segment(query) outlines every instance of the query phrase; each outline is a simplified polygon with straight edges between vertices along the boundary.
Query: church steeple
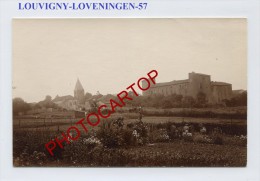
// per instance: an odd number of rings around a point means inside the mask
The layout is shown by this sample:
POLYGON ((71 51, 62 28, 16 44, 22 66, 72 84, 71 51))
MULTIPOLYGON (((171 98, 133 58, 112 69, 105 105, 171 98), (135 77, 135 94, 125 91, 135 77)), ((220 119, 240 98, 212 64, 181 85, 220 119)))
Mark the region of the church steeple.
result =
POLYGON ((74 91, 74 98, 76 98, 80 104, 84 104, 84 98, 85 92, 84 94, 84 89, 80 81, 79 80, 78 78, 77 80, 74 91))
POLYGON ((78 78, 76 83, 74 91, 83 90, 84 92, 84 89, 80 81, 79 82, 79 78, 78 78))

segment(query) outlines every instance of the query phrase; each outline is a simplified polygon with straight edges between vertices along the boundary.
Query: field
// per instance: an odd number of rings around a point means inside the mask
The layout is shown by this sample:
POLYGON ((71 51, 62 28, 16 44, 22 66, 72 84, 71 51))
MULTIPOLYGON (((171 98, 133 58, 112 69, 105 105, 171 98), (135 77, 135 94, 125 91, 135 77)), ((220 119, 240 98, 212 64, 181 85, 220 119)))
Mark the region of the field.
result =
MULTIPOLYGON (((23 128, 28 128, 26 129, 33 128, 44 127, 48 127, 52 130, 57 130, 59 126, 60 131, 61 130, 67 130, 68 126, 75 124, 80 119, 66 118, 62 118, 58 119, 52 118, 37 118, 39 119, 31 118, 15 118, 13 122, 13 125, 14 129, 23 128)), ((170 122, 175 123, 187 122, 188 123, 206 123, 225 124, 246 125, 247 121, 244 119, 232 119, 210 118, 204 118, 182 117, 166 117, 154 116, 144 116, 142 120, 146 123, 156 123, 154 124, 170 122)), ((137 120, 138 116, 137 114, 128 114, 127 116, 124 114, 115 114, 111 116, 111 119, 115 119, 118 117, 122 117, 126 118, 125 121, 126 124, 130 123, 137 120)), ((105 119, 103 123, 104 125, 105 123, 105 119)))
MULTIPOLYGON (((30 118, 16 118, 13 120, 14 136, 14 145, 13 150, 14 162, 14 166, 24 166, 79 167, 134 167, 138 166, 147 167, 155 167, 159 166, 174 167, 184 166, 185 167, 209 166, 216 167, 225 167, 232 166, 237 167, 246 166, 247 154, 247 121, 243 119, 202 118, 162 116, 144 116, 141 122, 137 120, 138 115, 134 113, 129 114, 117 113, 107 120, 102 120, 99 126, 94 128, 88 126, 88 132, 81 135, 80 139, 72 142, 69 145, 65 144, 64 149, 55 149, 53 158, 46 150, 44 145, 52 139, 60 135, 67 130, 70 126, 75 124, 79 119, 64 118, 60 119, 40 118, 36 119, 30 118), (184 132, 187 124, 189 131, 184 132), (206 131, 203 131, 204 127, 206 131)), ((83 128, 79 129, 83 133, 83 128)))

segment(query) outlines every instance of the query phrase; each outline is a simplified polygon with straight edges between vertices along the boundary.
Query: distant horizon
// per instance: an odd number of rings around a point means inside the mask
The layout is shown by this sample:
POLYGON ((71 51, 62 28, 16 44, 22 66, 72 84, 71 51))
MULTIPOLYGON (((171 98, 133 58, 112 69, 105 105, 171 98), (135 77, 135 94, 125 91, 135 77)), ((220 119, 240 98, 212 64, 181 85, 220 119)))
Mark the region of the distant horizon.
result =
POLYGON ((118 93, 151 70, 156 69, 159 74, 156 82, 168 82, 174 80, 188 79, 188 73, 193 72, 211 75, 211 80, 230 83, 233 90, 247 90, 247 38, 246 19, 240 18, 191 18, 139 19, 13 19, 13 88, 13 97, 20 97, 27 102, 39 102, 49 95, 53 98, 57 95, 61 96, 72 95, 78 77, 85 91, 95 95, 98 90, 102 95, 118 93))
MULTIPOLYGON (((115 95, 115 96, 120 92, 114 93, 109 93, 103 94, 102 91, 98 91, 95 93, 92 93, 85 90, 84 85, 83 88, 85 92, 85 94, 87 93, 91 93, 93 95, 97 95, 97 93, 98 92, 103 95, 115 95)), ((52 97, 52 100, 55 99, 56 96, 62 97, 65 96, 70 96, 74 97, 74 94, 73 96, 75 86, 74 87, 72 91, 72 94, 62 95, 55 94, 57 95, 54 96, 50 95, 48 95, 52 97)), ((33 102, 29 102, 27 103, 36 103, 44 100, 47 95, 44 95, 42 100, 37 101, 33 102)), ((232 91, 238 90, 242 90, 247 91, 247 89, 233 89, 233 88, 232 86, 232 91)), ((225 81, 211 80, 211 82, 223 82, 225 81)), ((176 79, 169 81, 164 81, 166 82, 170 82, 175 80, 178 81, 178 79, 176 79)), ((195 72, 193 70, 192 72, 197 73, 204 74, 200 72, 195 72)), ((141 92, 137 90, 138 93, 142 95, 142 93, 141 92)), ((156 83, 165 83, 163 82, 157 82, 157 81, 156 79, 156 83)), ((27 101, 22 98, 22 97, 19 97, 20 98, 21 98, 25 101, 27 102, 27 101)), ((81 82, 80 78, 76 78, 79 79, 80 83, 81 82)), ((76 85, 77 80, 76 82, 75 80, 75 85, 76 85)), ((230 82, 226 82, 224 83, 228 83, 230 82)), ((19 98, 17 97, 13 97, 15 98, 19 98)), ((230 83, 231 85, 233 84, 231 83, 230 83)), ((190 71, 189 73, 191 73, 190 71)))

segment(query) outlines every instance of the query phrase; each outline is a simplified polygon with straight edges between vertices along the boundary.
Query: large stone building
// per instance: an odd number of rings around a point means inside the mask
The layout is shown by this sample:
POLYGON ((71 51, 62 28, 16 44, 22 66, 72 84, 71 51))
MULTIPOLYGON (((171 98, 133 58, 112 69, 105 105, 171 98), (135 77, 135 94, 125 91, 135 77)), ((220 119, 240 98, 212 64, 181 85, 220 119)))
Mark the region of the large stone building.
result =
MULTIPOLYGON (((204 93, 202 94, 205 95, 206 100, 210 103, 220 103, 225 99, 230 99, 232 96, 232 85, 228 83, 211 81, 211 79, 210 75, 192 72, 193 73, 189 73, 189 75, 188 79, 182 80, 176 80, 169 82, 160 83, 156 83, 155 85, 151 83, 151 87, 146 91, 142 92, 144 96, 151 95, 158 95, 160 94, 166 96, 174 94, 178 94, 184 96, 190 96, 196 99, 200 93, 204 93)), ((147 82, 143 80, 142 85, 143 87, 147 87, 147 82)))

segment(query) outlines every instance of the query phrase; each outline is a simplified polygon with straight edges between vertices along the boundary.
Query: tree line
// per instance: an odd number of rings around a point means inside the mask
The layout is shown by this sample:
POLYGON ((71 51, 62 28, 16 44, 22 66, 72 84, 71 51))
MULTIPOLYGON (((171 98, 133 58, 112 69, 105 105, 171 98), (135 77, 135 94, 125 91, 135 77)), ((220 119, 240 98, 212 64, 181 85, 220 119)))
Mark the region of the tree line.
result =
MULTIPOLYGON (((165 108, 198 108, 224 106, 230 107, 243 106, 247 106, 247 92, 244 92, 228 100, 224 100, 221 104, 217 105, 213 105, 209 103, 206 99, 206 95, 200 91, 196 98, 189 96, 184 96, 176 94, 171 95, 167 96, 159 95, 143 96, 139 95, 139 96, 130 101, 126 101, 127 106, 133 106, 135 107, 140 106, 144 107, 165 108)), ((37 103, 29 103, 25 102, 22 98, 13 98, 13 114, 17 116, 20 112, 25 113, 30 110, 44 108, 59 108, 58 105, 53 102, 51 96, 47 95, 44 100, 37 103)), ((90 104, 93 108, 97 106, 97 100, 105 96, 101 94, 95 95, 90 94, 92 93, 85 93, 85 101, 89 101, 90 104)), ((117 100, 117 97, 110 94, 108 95, 104 95, 117 100)))

